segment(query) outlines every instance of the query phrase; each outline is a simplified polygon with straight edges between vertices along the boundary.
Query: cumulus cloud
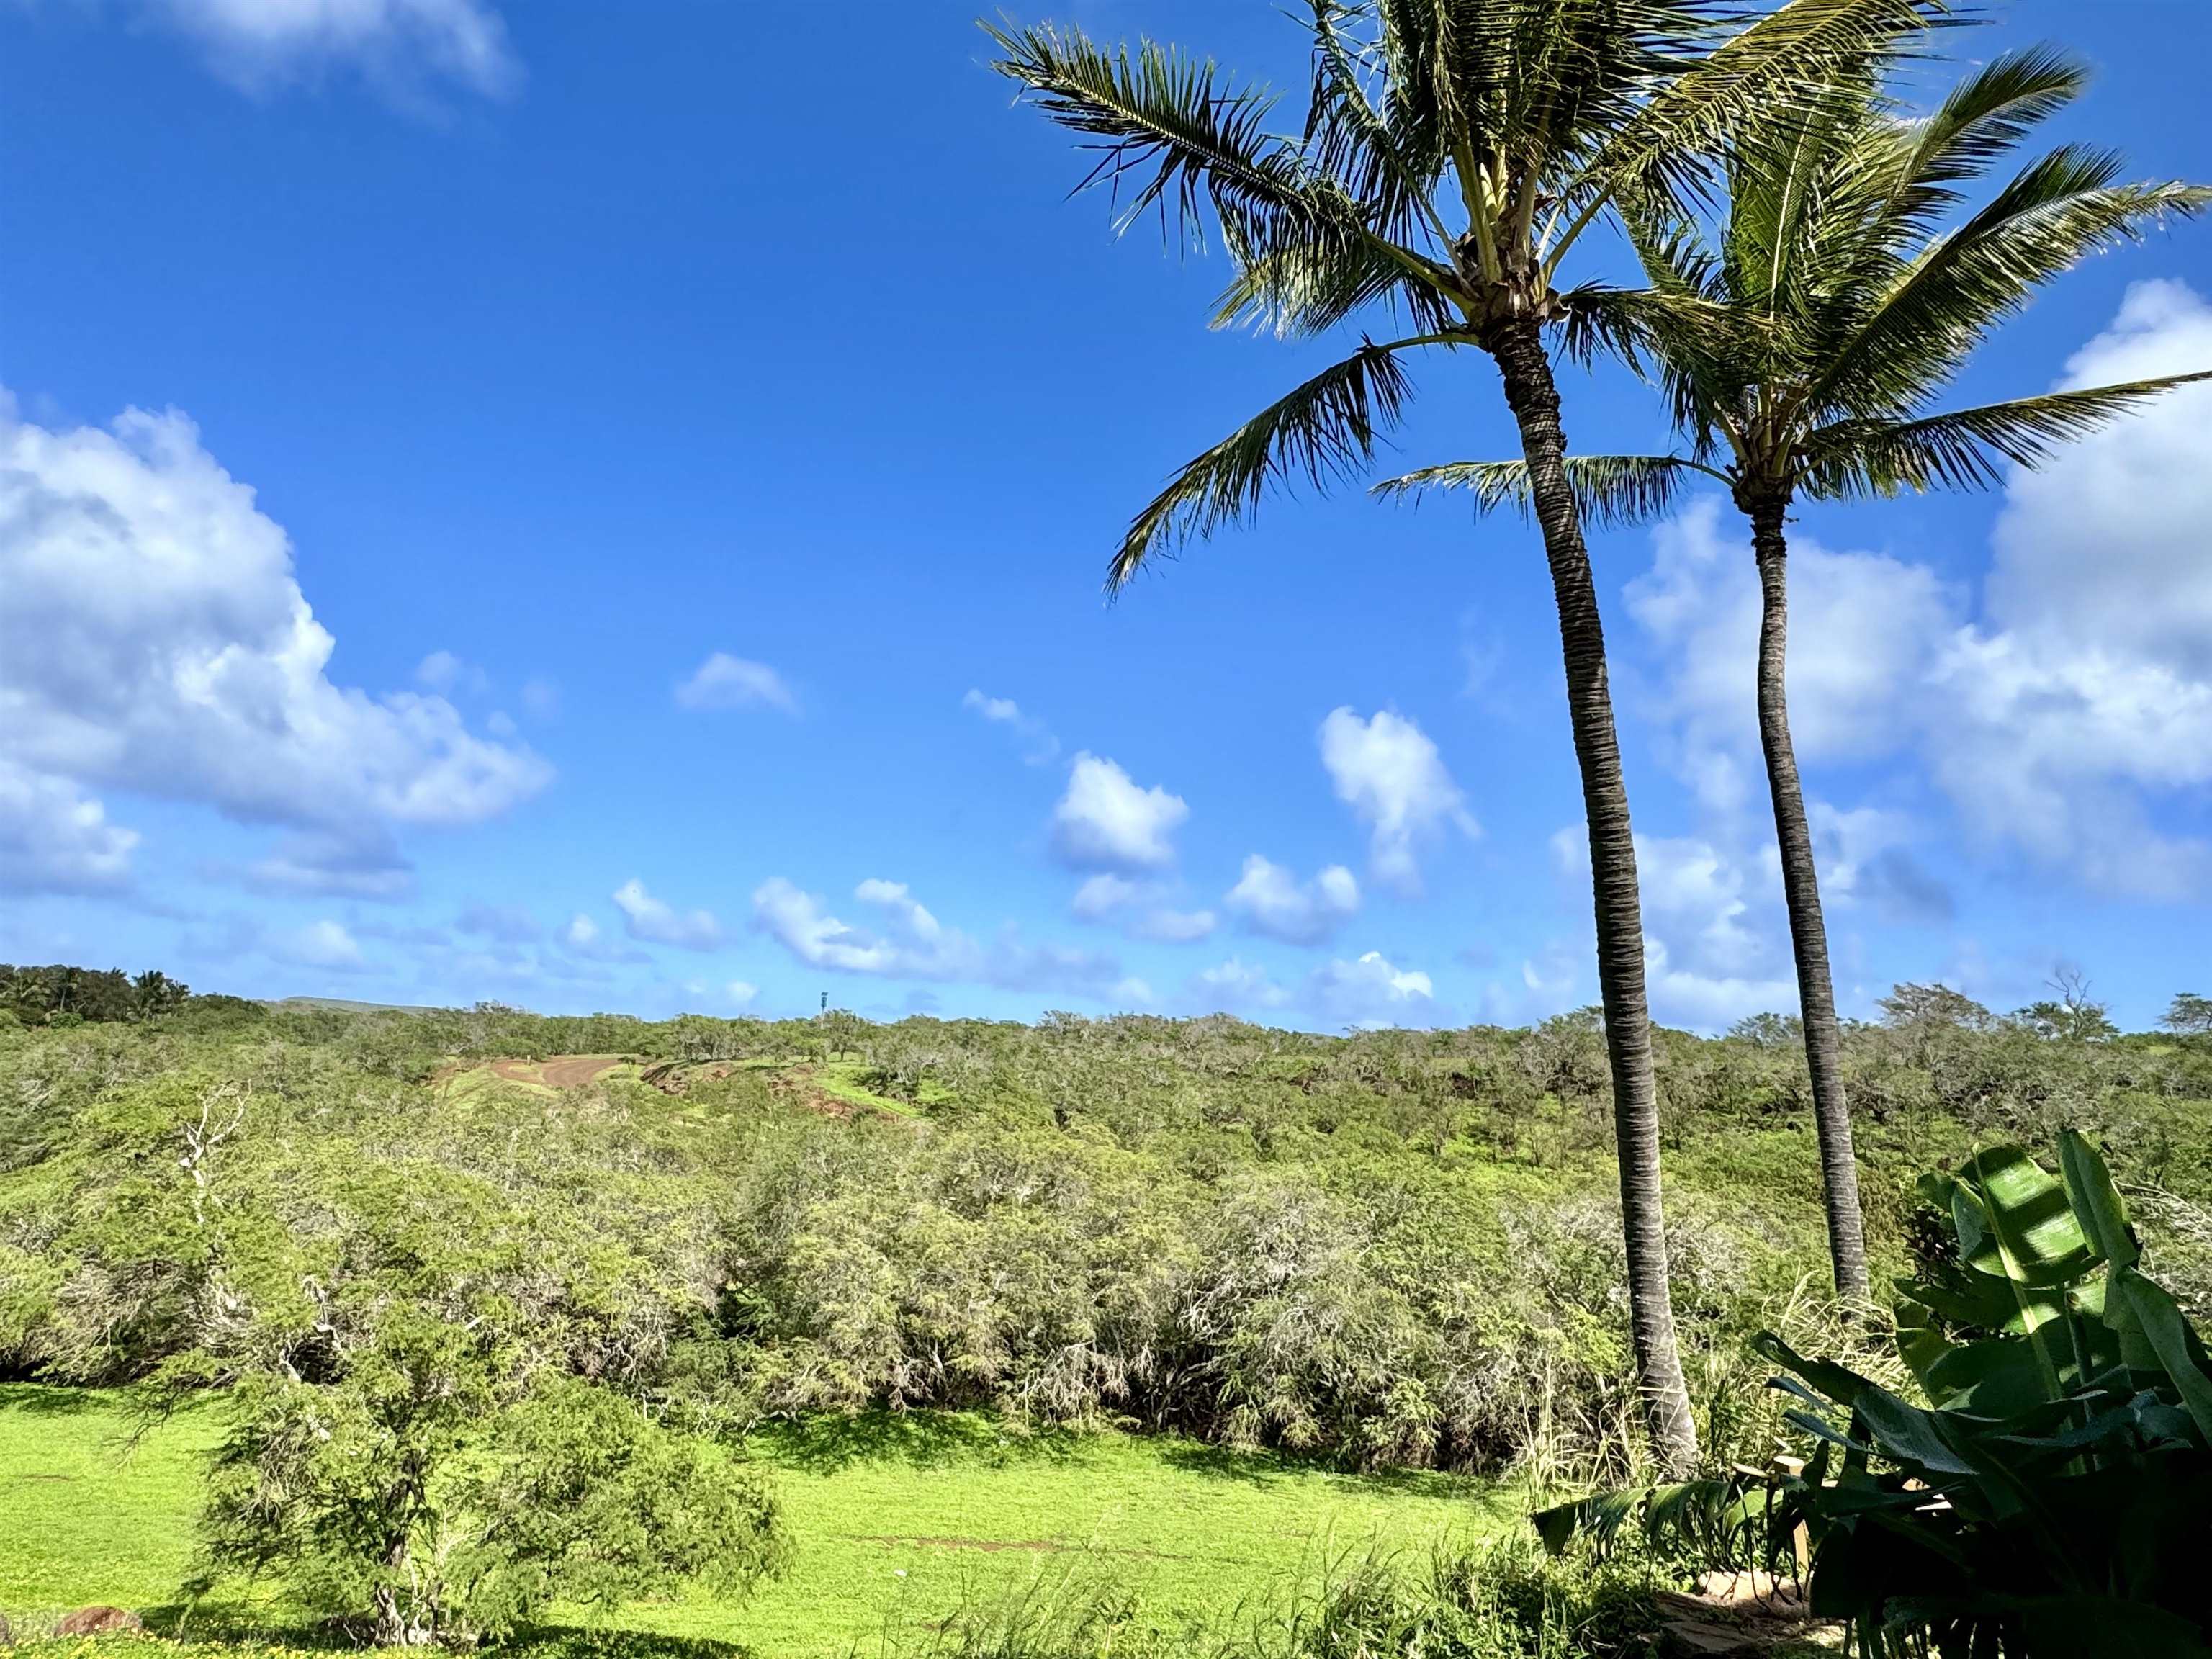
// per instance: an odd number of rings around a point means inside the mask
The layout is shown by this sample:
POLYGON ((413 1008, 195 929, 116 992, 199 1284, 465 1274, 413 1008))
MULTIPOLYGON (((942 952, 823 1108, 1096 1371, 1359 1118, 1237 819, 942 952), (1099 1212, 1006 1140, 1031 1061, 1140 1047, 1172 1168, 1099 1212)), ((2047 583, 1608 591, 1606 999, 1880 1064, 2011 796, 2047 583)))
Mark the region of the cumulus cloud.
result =
POLYGON ((759 988, 749 981, 733 980, 727 982, 724 988, 724 994, 731 1005, 741 1010, 751 1007, 759 997, 759 988))
POLYGON ((1322 761, 1338 795, 1370 830, 1372 873, 1385 885, 1410 895, 1420 890, 1417 846, 1452 825, 1472 836, 1479 830, 1434 744, 1413 720, 1384 709, 1363 720, 1350 707, 1340 707, 1324 718, 1318 732, 1322 761))
POLYGON ((1033 765, 1048 764, 1061 751, 1059 740, 1041 719, 1025 713, 1014 700, 988 696, 972 687, 962 699, 962 707, 988 723, 1003 727, 1013 734, 1020 745, 1024 763, 1033 765))
MULTIPOLYGON (((2206 526, 2212 522, 2212 382, 2177 390, 2117 425, 2069 446, 2039 471, 2014 472, 1992 536, 1994 562, 1986 588, 1990 617, 2002 629, 2080 647, 2093 645, 2120 659, 2160 664, 2195 682, 2212 674, 2212 562, 2203 556, 2206 526)), ((2130 289, 2112 325, 2069 360, 2059 385, 2067 389, 2212 368, 2212 306, 2184 283, 2166 280, 2141 283, 2130 289)))
POLYGON ((1902 813, 1867 805, 1845 811, 1818 799, 1807 803, 1825 908, 1869 904, 1884 921, 1910 923, 1949 920, 1955 908, 1950 888, 1925 868, 1909 849, 1916 834, 1911 822, 1902 813))
POLYGON ((1071 913, 1080 921, 1117 922, 1131 937, 1162 942, 1188 943, 1208 937, 1218 927, 1218 919, 1211 909, 1185 910, 1176 908, 1166 884, 1135 879, 1109 872, 1100 872, 1087 878, 1079 887, 1071 902, 1071 913))
POLYGON ((799 712, 796 697, 781 674, 770 665, 716 651, 705 659, 690 677, 678 685, 674 697, 680 707, 700 710, 768 707, 794 715, 799 712))
POLYGON ((107 821, 101 802, 84 796, 66 779, 41 775, 0 758, 0 889, 28 891, 94 893, 118 890, 131 883, 131 856, 140 838, 135 831, 107 821))
POLYGON ((1161 869, 1175 861, 1172 834, 1189 816, 1185 800, 1159 787, 1140 787, 1116 763, 1084 752, 1075 757, 1065 793, 1054 810, 1052 824, 1053 846, 1065 863, 1079 868, 1128 872, 1161 869))
MULTIPOLYGON (((1641 890, 1647 987, 1652 1013, 1662 1023, 1706 1030, 1722 1028, 1748 1013, 1796 1010, 1797 996, 1776 861, 1742 858, 1703 838, 1637 836, 1635 848, 1641 890)), ((1589 875, 1587 831, 1579 823, 1555 832, 1552 843, 1557 866, 1578 890, 1586 890, 1589 875)), ((1547 988, 1534 963, 1524 965, 1524 978, 1531 991, 1547 988)))
POLYGON ((625 929, 630 938, 642 942, 661 944, 690 951, 705 951, 719 948, 723 938, 721 925, 712 913, 701 908, 681 912, 649 893, 641 880, 633 877, 615 891, 611 899, 624 917, 625 929))
POLYGON ((451 651, 442 649, 429 653, 417 665, 414 674, 418 684, 436 693, 447 696, 461 688, 479 694, 489 689, 489 678, 482 668, 469 663, 451 651))
MULTIPOLYGON (((1755 669, 1761 607, 1759 587, 1741 517, 1715 497, 1703 497, 1654 532, 1654 565, 1626 586, 1627 611, 1662 647, 1664 672, 1649 706, 1676 726, 1676 767, 1709 807, 1733 813, 1764 800, 1763 768, 1757 741, 1755 669)), ((1896 744, 1899 711, 1955 628, 1959 598, 1929 568, 1881 555, 1831 551, 1801 536, 1791 545, 1789 687, 1793 738, 1802 760, 1861 759, 1887 752, 1896 744)))
POLYGON ((288 964, 342 971, 358 971, 366 966, 360 945, 350 933, 338 922, 325 918, 295 930, 268 934, 263 945, 264 953, 288 964))
POLYGON ((1255 853, 1245 859, 1239 881, 1224 898, 1224 906, 1249 931, 1297 945, 1314 945, 1326 940, 1359 908, 1359 891, 1356 878, 1344 866, 1328 866, 1311 880, 1300 883, 1294 872, 1255 853))
POLYGON ((1264 967, 1234 957, 1193 975, 1190 986, 1196 1005, 1210 1010, 1266 1011, 1282 1007, 1291 1000, 1291 994, 1274 981, 1264 967))
POLYGON ((1010 929, 989 943, 945 925, 901 883, 872 878, 859 883, 852 896, 872 916, 870 925, 849 923, 832 914, 823 900, 781 877, 761 884, 753 895, 753 925, 809 967, 884 978, 977 983, 1018 990, 1063 989, 1137 1000, 1135 981, 1126 981, 1112 957, 1050 945, 1028 945, 1010 929))
POLYGON ((1309 1000, 1316 1011, 1336 1022, 1367 1029, 1433 1023, 1436 1016, 1432 983, 1426 973, 1396 967, 1379 952, 1370 951, 1352 960, 1336 959, 1316 969, 1309 985, 1309 1000))
POLYGON ((248 90, 336 68, 351 68, 383 85, 404 88, 428 76, 445 78, 484 94, 502 94, 515 86, 520 73, 498 12, 482 0, 141 0, 141 9, 198 40, 219 73, 248 90))
POLYGON ((556 937, 564 953, 584 963, 635 964, 651 960, 647 954, 619 940, 609 938, 593 918, 581 912, 575 914, 556 937))
MULTIPOLYGON (((1945 793, 1967 835, 1984 846, 2011 847, 2098 890, 2175 898, 2212 888, 2212 845, 2186 809, 2212 778, 2212 566, 2202 557, 2203 526, 2212 516, 2212 386, 2187 387, 2008 480, 1981 615, 1928 568, 1875 554, 1830 551, 1800 536, 1792 550, 1791 713, 1802 761, 1908 757, 1945 793)), ((1668 690, 1658 702, 1678 736, 1680 767, 1712 805, 1744 802, 1759 776, 1751 669, 1759 603, 1746 532, 1708 499, 1658 532, 1653 571, 1629 586, 1630 611, 1658 643, 1668 690)), ((2062 384, 2071 386, 2212 368, 2212 307, 2182 283, 2160 281, 2131 289, 2112 325, 2070 360, 2062 384)), ((1911 902, 1917 871, 1889 857, 1890 898, 1911 902)))
POLYGON ((108 428, 45 428, 21 420, 0 397, 0 763, 81 796, 104 787, 209 805, 238 821, 278 824, 335 842, 371 845, 398 826, 463 826, 498 815, 545 786, 551 769, 526 747, 477 737, 444 697, 410 690, 377 697, 333 684, 325 673, 336 643, 300 592, 288 538, 203 447, 185 416, 129 410, 108 428))
POLYGON ((250 865, 244 872, 245 884, 261 891, 349 897, 394 902, 410 896, 416 888, 413 872, 388 836, 378 834, 342 835, 319 832, 286 836, 266 855, 250 865))
POLYGON ((1295 987, 1281 984, 1264 967, 1235 957, 1190 976, 1185 1000, 1200 1010, 1268 1015, 1292 1014, 1330 1026, 1352 1025, 1364 1029, 1433 1024, 1437 1015, 1431 978, 1424 972, 1399 969, 1379 952, 1370 951, 1353 959, 1336 958, 1316 968, 1295 987))

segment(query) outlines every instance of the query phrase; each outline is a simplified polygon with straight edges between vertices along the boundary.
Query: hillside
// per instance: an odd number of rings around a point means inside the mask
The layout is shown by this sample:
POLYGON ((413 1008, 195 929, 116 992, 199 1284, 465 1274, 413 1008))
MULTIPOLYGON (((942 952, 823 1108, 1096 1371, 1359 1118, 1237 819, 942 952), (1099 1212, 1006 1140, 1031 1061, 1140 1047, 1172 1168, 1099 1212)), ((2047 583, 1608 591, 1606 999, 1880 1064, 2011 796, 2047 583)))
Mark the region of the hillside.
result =
MULTIPOLYGON (((149 1443, 169 1484, 121 1520, 118 1576, 27 1566, 36 1510, 0 1522, 0 1595, 19 1616, 104 1595, 164 1604, 193 1548, 185 1444, 216 1445, 264 1375, 314 1389, 384 1354, 420 1366, 394 1317, 420 1309, 490 1408, 551 1376, 584 1377, 756 1470, 796 1543, 790 1569, 748 1613, 625 1614, 674 1634, 785 1632, 763 1652, 813 1652, 781 1608, 866 1558, 930 1616, 1070 1550, 1121 1571, 1144 1549, 1158 1613, 1237 1605, 1231 1558, 1279 1585, 1339 1543, 1386 1536, 1417 1557, 1443 1534, 1501 1524, 1479 1477, 1512 1479, 1518 1496, 1638 1466, 1601 1047, 1591 1020, 1571 1016, 1535 1029, 1306 1037, 1218 1019, 982 1023, 547 1019, 495 1008, 416 1015, 222 1004, 138 1022, 0 1030, 0 1376, 18 1385, 0 1403, 23 1480, 69 1444, 81 1478, 131 1411, 179 1405, 186 1415, 149 1443), (1279 1514, 1261 1557, 1238 1557, 1237 1490, 1279 1514), (1418 1469, 1450 1472, 1457 1486, 1407 1486, 1418 1469)), ((2063 1119, 2105 1136, 2166 1279, 2201 1311, 2211 1280, 2212 1054, 2198 1039, 2082 1040, 1945 1013, 1854 1030, 1849 1041, 1870 1229, 1884 1267, 1901 1271, 1921 1239, 1912 1177, 1998 1134, 2039 1139, 2063 1119)), ((1665 1034, 1662 1080, 1674 1295, 1703 1431, 1715 1460, 1765 1458, 1781 1425, 1745 1339, 1769 1326, 1828 1349, 1865 1340, 1826 1313, 1819 1197, 1800 1050, 1788 1031, 1756 1027, 1723 1041, 1665 1034)))

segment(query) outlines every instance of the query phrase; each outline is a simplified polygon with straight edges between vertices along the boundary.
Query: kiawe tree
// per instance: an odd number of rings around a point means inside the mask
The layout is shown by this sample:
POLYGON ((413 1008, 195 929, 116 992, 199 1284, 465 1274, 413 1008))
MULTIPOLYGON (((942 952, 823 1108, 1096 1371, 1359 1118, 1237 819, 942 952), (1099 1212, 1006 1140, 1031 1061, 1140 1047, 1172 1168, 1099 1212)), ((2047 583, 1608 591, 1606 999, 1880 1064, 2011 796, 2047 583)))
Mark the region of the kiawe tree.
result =
MULTIPOLYGON (((1722 483, 1749 521, 1763 606, 1756 669, 1758 721, 1773 807, 1818 1133, 1834 1282, 1844 1298, 1863 1299, 1869 1279, 1814 852, 1786 711, 1787 519, 1796 499, 1843 500, 2001 483, 2003 462, 2032 467, 2059 446, 2203 374, 2185 374, 1934 413, 1928 407, 1980 343, 2049 279, 2171 214, 2196 212, 2212 195, 2181 183, 2119 183, 2122 161, 2108 150, 2065 144, 2030 162, 1961 220, 1966 191, 2081 92, 2085 70, 2051 47, 2002 54, 1964 80, 1925 118, 1904 118, 1884 94, 1876 58, 1840 66, 1826 92, 1755 112, 1730 140, 1725 210, 1705 217, 1681 212, 1681 200, 1646 199, 1626 216, 1650 286, 1609 302, 1610 345, 1655 366, 1687 449, 1686 454, 1576 457, 1565 467, 1585 518, 1623 523, 1664 514, 1700 477, 1722 483)), ((1524 459, 1427 468, 1380 486, 1386 494, 1462 487, 1484 510, 1512 502, 1544 513, 1541 478, 1524 459)))
POLYGON ((1626 326, 1615 291, 1594 283, 1561 289, 1565 264, 1593 227, 1629 202, 1644 212, 1694 192, 1723 137, 1766 106, 1788 102, 1923 24, 1936 0, 1790 0, 1746 22, 1742 6, 1712 0, 1310 0, 1312 92, 1302 131, 1270 131, 1276 97, 1262 86, 1230 84, 1212 63, 1152 41, 1109 52, 1072 28, 990 28, 1002 54, 996 66, 1100 155, 1086 182, 1128 187, 1125 226, 1155 209, 1189 228, 1212 220, 1235 268, 1214 320, 1310 337, 1385 315, 1399 326, 1304 382, 1188 464, 1132 523, 1108 578, 1117 589, 1162 548, 1248 517, 1272 486, 1302 476, 1318 488, 1360 476, 1413 394, 1403 359, 1415 351, 1476 352, 1495 363, 1516 425, 1553 586, 1591 854, 1599 971, 1612 1079, 1633 1339, 1641 1392, 1660 1462, 1679 1469, 1698 1455, 1669 1304, 1638 884, 1595 592, 1567 465, 1552 343, 1583 356, 1626 326))

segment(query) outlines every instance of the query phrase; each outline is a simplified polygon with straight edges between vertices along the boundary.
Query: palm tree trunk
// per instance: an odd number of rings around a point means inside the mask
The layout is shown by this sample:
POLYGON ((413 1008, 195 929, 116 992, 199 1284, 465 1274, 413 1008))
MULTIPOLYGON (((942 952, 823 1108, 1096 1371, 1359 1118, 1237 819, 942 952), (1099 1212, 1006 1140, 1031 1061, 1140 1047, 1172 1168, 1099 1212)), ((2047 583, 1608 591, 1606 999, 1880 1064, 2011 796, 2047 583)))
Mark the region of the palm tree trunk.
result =
POLYGON ((1519 427, 1535 514, 1541 526, 1558 608, 1574 742, 1581 774, 1592 868, 1601 988, 1610 1065, 1632 1335, 1644 1409, 1658 1462, 1671 1474, 1685 1473, 1698 1462, 1698 1445, 1672 1314, 1662 1209, 1657 1114, 1645 984, 1638 878, 1610 696, 1604 638, 1588 554, 1566 472, 1559 396, 1537 320, 1525 316, 1498 324, 1484 341, 1503 374, 1506 398, 1519 427))
POLYGON ((1790 921, 1820 1159, 1834 1283, 1838 1297, 1855 1304, 1869 1298, 1869 1281, 1850 1117, 1842 1075, 1840 1041, 1814 859, 1789 723, 1786 702, 1787 576, 1784 522, 1787 502, 1762 497, 1749 506, 1763 605, 1758 672, 1759 720, 1774 811, 1785 900, 1790 921))

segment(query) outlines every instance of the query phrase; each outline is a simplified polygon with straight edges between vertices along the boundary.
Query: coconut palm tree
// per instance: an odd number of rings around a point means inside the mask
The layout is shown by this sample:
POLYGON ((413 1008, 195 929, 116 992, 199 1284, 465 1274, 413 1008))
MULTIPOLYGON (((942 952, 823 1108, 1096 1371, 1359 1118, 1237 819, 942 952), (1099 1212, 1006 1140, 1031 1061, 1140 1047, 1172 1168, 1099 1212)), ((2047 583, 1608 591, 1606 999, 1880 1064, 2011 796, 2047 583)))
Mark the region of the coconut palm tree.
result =
MULTIPOLYGON (((1705 221, 1657 210, 1630 216, 1654 303, 1640 318, 1630 295, 1613 302, 1615 343, 1653 360, 1686 444, 1681 455, 1575 457, 1567 468, 1585 517, 1619 523, 1664 514, 1701 475, 1724 485, 1749 521, 1763 605, 1756 673, 1759 724, 1772 799, 1819 1138, 1835 1286, 1847 1300, 1866 1297, 1868 1271, 1824 923, 1786 703, 1787 516, 1798 496, 1834 500, 2000 483, 2002 462, 2033 466, 2056 447, 2199 374, 2063 392, 1936 414, 1928 407, 1980 342, 2045 283, 2092 252, 2138 234, 2166 215, 2194 213, 2212 196, 2181 183, 2120 183, 2121 161, 2109 151, 2066 144, 2032 161, 1962 219, 1966 187, 1984 177, 2083 89, 2083 67, 2048 46, 2002 55, 1966 78, 1926 118, 1904 118, 1882 94, 1877 65, 1864 59, 1838 74, 1829 94, 1753 117, 1728 160, 1726 211, 1705 221)), ((1432 467, 1377 486, 1391 495, 1437 487, 1469 488, 1480 508, 1532 501, 1531 468, 1520 460, 1432 467)))
POLYGON ((1150 41, 1109 52, 1066 27, 992 28, 1002 71, 1099 155, 1086 182, 1127 191, 1124 226, 1154 210, 1182 232, 1216 227, 1235 270, 1215 319, 1309 337, 1383 313, 1400 325, 1306 380, 1188 463, 1132 523, 1108 579, 1118 589, 1159 550, 1249 516, 1272 484, 1302 476, 1318 487, 1362 475, 1379 437, 1399 423, 1413 390, 1401 358, 1423 349, 1487 356, 1516 423, 1554 591, 1591 854, 1599 971, 1611 1068, 1633 1340, 1642 1396, 1661 1463, 1685 1467, 1698 1449, 1668 1300, 1638 878, 1597 603, 1565 454, 1548 336, 1583 355, 1617 334, 1613 292, 1594 283, 1561 289, 1564 265, 1593 226, 1631 200, 1644 213, 1696 191, 1704 158, 1735 125, 1924 25, 1940 0, 1789 0, 1747 24, 1732 0, 1310 0, 1313 78, 1302 131, 1271 133, 1274 96, 1262 86, 1231 84, 1212 63, 1150 41))

